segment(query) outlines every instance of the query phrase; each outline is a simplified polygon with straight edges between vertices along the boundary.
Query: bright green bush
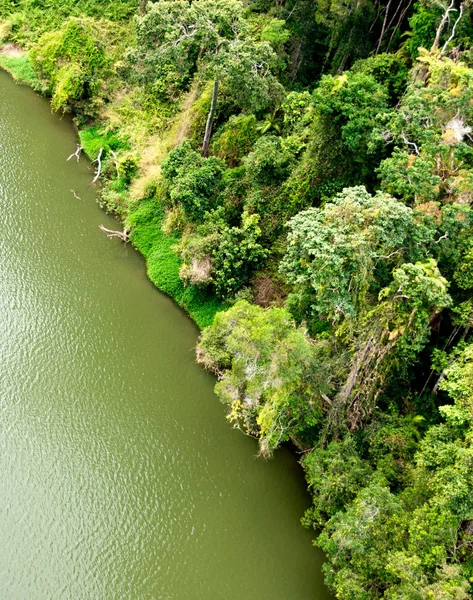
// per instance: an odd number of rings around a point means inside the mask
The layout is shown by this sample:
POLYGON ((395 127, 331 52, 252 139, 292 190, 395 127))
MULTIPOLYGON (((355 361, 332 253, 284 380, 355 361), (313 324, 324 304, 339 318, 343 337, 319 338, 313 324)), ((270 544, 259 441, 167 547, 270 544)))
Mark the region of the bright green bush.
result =
POLYGON ((131 230, 130 238, 135 247, 142 253, 146 260, 148 276, 156 287, 173 298, 180 306, 186 310, 199 327, 203 328, 211 324, 216 313, 226 308, 225 304, 215 297, 194 286, 185 287, 179 276, 181 262, 174 249, 177 241, 176 237, 164 235, 161 227, 164 216, 164 212, 153 198, 142 202, 131 208, 126 223, 131 230))
POLYGON ((0 54, 0 67, 4 69, 11 74, 14 79, 19 82, 30 86, 36 89, 40 89, 40 82, 39 82, 35 72, 32 67, 30 59, 27 55, 16 55, 10 56, 6 54, 0 54))
POLYGON ((98 36, 92 19, 70 17, 59 31, 44 33, 30 53, 30 57, 34 68, 49 87, 52 97, 52 105, 54 109, 71 109, 78 101, 86 99, 99 92, 100 79, 108 63, 103 45, 98 36))
POLYGON ((258 137, 257 124, 256 118, 253 114, 247 115, 243 114, 236 116, 232 116, 218 133, 214 137, 212 148, 214 153, 231 167, 237 166, 240 162, 242 158, 252 150, 254 144, 258 137))
POLYGON ((105 157, 107 153, 111 151, 118 152, 122 150, 126 150, 130 147, 127 141, 118 132, 108 131, 98 126, 95 126, 79 131, 79 139, 84 151, 91 160, 95 160, 101 148, 104 152, 103 156, 105 157))

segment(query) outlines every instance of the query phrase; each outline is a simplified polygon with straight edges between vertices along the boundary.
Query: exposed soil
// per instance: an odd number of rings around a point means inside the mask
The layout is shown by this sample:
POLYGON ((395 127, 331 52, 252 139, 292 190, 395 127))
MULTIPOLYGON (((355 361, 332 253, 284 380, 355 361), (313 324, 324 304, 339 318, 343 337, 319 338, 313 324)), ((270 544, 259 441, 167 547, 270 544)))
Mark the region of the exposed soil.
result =
POLYGON ((17 57, 25 54, 25 52, 18 46, 14 44, 10 43, 9 43, 0 47, 0 54, 12 57, 17 57))

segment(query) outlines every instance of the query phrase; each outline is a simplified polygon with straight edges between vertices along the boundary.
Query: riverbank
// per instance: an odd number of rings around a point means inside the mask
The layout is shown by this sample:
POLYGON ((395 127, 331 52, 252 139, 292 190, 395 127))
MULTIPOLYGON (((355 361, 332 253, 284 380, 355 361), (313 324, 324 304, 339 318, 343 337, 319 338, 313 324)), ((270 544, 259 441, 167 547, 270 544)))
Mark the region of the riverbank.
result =
MULTIPOLYGON (((78 130, 78 141, 91 161, 95 160, 102 148, 102 160, 105 165, 99 181, 102 185, 100 192, 102 208, 120 218, 124 228, 130 230, 129 240, 145 259, 148 277, 159 290, 169 296, 187 313, 201 330, 212 323, 216 313, 229 307, 225 303, 197 286, 185 285, 179 275, 182 263, 174 249, 179 240, 179 234, 166 235, 163 231, 164 212, 148 189, 154 190, 159 180, 160 164, 170 150, 183 140, 186 117, 191 105, 184 101, 184 107, 171 120, 170 124, 160 136, 148 136, 141 133, 139 137, 140 147, 131 149, 131 142, 117 142, 125 151, 125 162, 131 154, 134 160, 139 156, 136 173, 124 184, 119 172, 119 164, 114 160, 114 168, 107 168, 107 162, 114 147, 111 138, 120 139, 119 129, 117 134, 116 123, 111 123, 108 117, 117 118, 112 107, 108 106, 106 111, 87 123, 88 127, 78 130), (113 195, 112 202, 106 199, 113 195)), ((8 72, 17 83, 29 86, 43 94, 48 94, 32 66, 27 52, 14 44, 0 45, 0 68, 8 72)), ((126 132, 122 138, 131 137, 126 132)))
POLYGON ((309 504, 302 476, 294 457, 284 448, 270 464, 254 460, 255 442, 229 429, 213 392, 214 380, 195 362, 193 350, 199 332, 186 314, 165 295, 156 292, 145 276, 142 257, 131 248, 106 238, 97 227, 116 228, 115 218, 104 214, 96 203, 96 188, 90 185, 93 173, 86 160, 64 160, 77 141, 70 119, 51 113, 48 102, 25 86, 17 86, 3 70, 0 74, 0 357, 2 367, 0 528, 5 543, 0 546, 1 599, 150 600, 161 598, 204 600, 222 598, 237 600, 254 596, 266 600, 329 600, 321 572, 322 554, 311 547, 311 534, 300 527, 299 516, 309 504))
POLYGON ((27 85, 38 91, 40 90, 40 83, 32 67, 27 54, 20 47, 13 44, 6 44, 0 47, 0 68, 9 73, 16 82, 27 85))
MULTIPOLYGON (((304 454, 301 462, 314 501, 303 522, 317 530, 316 544, 327 553, 326 581, 340 600, 393 598, 407 595, 466 598, 473 575, 471 520, 473 512, 472 435, 473 227, 472 66, 471 51, 473 7, 455 0, 449 9, 428 1, 320 3, 292 0, 267 4, 256 0, 162 0, 148 3, 137 0, 51 0, 43 9, 28 0, 0 1, 0 40, 24 48, 54 110, 73 114, 82 148, 100 174, 99 201, 108 212, 119 215, 133 242, 146 259, 148 276, 191 314, 204 329, 197 350, 197 360, 219 378, 215 390, 226 409, 229 422, 258 441, 259 454, 268 457, 290 441, 304 454)), ((69 162, 67 168, 85 168, 85 161, 69 162)))

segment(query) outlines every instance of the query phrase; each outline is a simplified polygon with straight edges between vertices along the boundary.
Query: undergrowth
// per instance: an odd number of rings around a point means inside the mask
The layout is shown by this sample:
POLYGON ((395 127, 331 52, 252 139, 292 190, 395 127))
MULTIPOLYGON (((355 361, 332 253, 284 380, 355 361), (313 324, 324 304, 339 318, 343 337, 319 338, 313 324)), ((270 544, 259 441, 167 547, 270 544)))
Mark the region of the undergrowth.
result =
POLYGON ((185 286, 179 276, 181 262, 172 248, 177 243, 177 238, 173 236, 168 236, 163 233, 161 226, 164 216, 164 212, 154 199, 148 199, 129 207, 129 212, 125 223, 131 230, 130 238, 133 244, 141 253, 145 257, 148 277, 155 284, 158 289, 172 297, 190 316, 201 329, 205 328, 211 324, 216 313, 229 307, 214 296, 210 296, 203 290, 195 286, 185 286))
POLYGON ((40 90, 40 83, 32 67, 29 59, 26 54, 10 55, 0 53, 0 67, 9 73, 16 82, 28 85, 37 90, 40 90))

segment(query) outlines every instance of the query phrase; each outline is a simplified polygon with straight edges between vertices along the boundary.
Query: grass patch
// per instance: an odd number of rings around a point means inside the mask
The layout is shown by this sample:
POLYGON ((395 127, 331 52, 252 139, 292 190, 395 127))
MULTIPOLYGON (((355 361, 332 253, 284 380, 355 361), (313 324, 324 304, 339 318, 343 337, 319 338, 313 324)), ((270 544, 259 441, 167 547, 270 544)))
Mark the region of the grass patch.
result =
POLYGON ((10 73, 14 80, 19 83, 28 85, 35 89, 39 89, 41 87, 38 79, 33 69, 30 61, 28 55, 24 54, 12 55, 0 53, 0 67, 9 73, 10 73))
POLYGON ((95 160, 101 148, 106 153, 111 150, 115 152, 119 150, 127 150, 129 146, 128 142, 115 132, 111 131, 107 131, 97 126, 79 131, 80 143, 85 153, 89 158, 91 160, 95 160))
POLYGON ((134 246, 142 253, 146 260, 148 277, 158 289, 172 297, 190 316, 201 329, 210 325, 213 321, 215 314, 229 307, 217 298, 208 294, 203 290, 194 286, 184 286, 179 276, 181 261, 172 249, 178 238, 165 235, 162 231, 161 226, 164 216, 162 209, 152 198, 141 202, 130 208, 126 224, 131 230, 130 238, 134 246))

